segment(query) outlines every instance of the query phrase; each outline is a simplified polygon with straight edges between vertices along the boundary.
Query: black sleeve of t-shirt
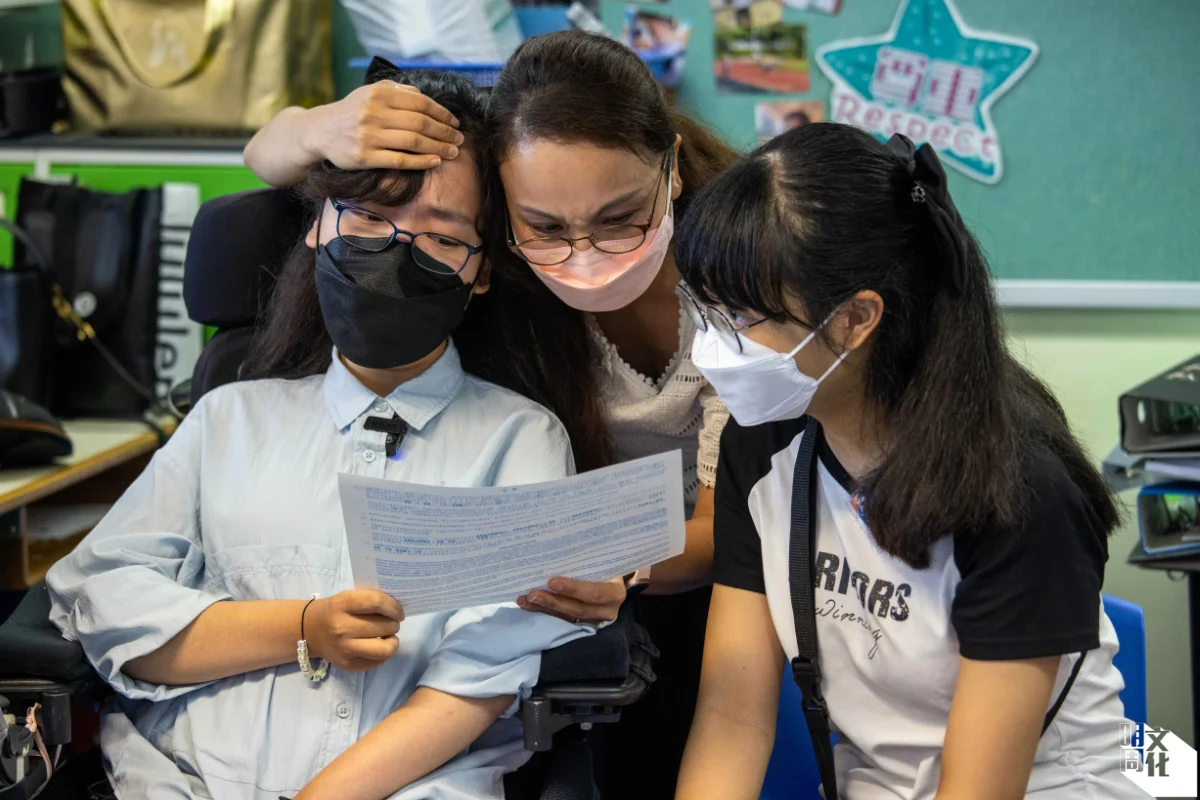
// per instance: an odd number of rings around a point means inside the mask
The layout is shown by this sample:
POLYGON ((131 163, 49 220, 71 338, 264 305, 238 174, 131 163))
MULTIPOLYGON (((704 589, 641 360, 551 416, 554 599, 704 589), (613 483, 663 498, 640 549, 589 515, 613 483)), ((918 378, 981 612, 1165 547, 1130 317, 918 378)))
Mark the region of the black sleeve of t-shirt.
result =
POLYGON ((1031 493, 1019 525, 955 536, 954 555, 961 576, 952 605, 951 618, 964 657, 979 660, 1006 660, 1048 657, 1098 648, 1100 595, 1107 552, 1106 534, 1086 505, 1085 498, 1056 456, 1046 453, 1031 459, 1026 481, 1031 493))
POLYGON ((753 445, 755 437, 751 429, 743 428, 731 419, 725 427, 721 437, 714 497, 714 548, 713 581, 718 584, 765 594, 760 536, 748 510, 748 495, 762 472, 756 462, 762 455, 753 445))

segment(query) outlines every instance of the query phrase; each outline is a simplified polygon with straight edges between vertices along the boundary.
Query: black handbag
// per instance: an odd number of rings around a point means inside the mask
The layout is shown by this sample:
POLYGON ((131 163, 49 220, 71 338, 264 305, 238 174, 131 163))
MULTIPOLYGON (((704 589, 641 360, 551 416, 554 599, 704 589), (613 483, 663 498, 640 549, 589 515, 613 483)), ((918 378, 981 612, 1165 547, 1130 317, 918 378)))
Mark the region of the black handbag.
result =
MULTIPOLYGON (((158 274, 162 201, 161 189, 137 189, 121 194, 92 191, 70 184, 50 184, 23 179, 19 190, 17 224, 28 240, 16 239, 15 269, 26 276, 43 269, 43 296, 48 290, 53 334, 41 349, 38 360, 50 373, 45 377, 23 375, 16 380, 48 386, 48 394, 20 392, 49 408, 57 417, 140 417, 154 402, 158 274)), ((32 357, 18 356, 28 370, 32 357)), ((31 332, 38 326, 33 322, 27 324, 31 332)), ((25 288, 27 294, 40 290, 25 288)))

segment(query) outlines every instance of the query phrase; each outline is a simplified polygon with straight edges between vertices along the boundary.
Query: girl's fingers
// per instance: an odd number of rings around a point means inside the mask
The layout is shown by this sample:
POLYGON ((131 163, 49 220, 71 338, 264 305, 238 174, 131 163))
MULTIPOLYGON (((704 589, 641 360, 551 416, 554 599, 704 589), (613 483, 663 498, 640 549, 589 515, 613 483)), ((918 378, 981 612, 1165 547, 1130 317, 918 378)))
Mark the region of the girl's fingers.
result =
POLYGON ((397 636, 389 636, 384 638, 356 639, 347 645, 346 651, 352 658, 376 662, 388 661, 398 650, 399 644, 397 636))
POLYGON ((581 621, 595 623, 611 621, 616 618, 619 604, 600 605, 583 602, 566 596, 539 590, 528 593, 526 604, 521 607, 534 611, 541 611, 571 621, 581 621))
POLYGON ((552 592, 587 603, 596 605, 621 604, 627 595, 623 580, 619 578, 610 581, 598 582, 581 581, 556 576, 549 581, 549 587, 552 592))

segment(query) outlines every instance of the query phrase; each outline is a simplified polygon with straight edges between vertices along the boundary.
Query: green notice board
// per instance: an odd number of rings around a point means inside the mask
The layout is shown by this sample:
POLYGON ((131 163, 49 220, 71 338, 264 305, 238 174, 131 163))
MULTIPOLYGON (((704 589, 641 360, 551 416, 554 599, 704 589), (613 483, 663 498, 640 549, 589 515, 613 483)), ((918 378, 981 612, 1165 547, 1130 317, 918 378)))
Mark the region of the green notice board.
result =
POLYGON ((167 182, 190 183, 198 185, 202 202, 224 195, 252 189, 261 188, 265 185, 246 168, 233 166, 166 166, 71 164, 68 157, 61 163, 55 162, 50 169, 52 174, 73 176, 81 186, 100 191, 123 192, 134 188, 158 186, 167 182))
MULTIPOLYGON (((951 170, 951 189, 963 215, 985 247, 995 276, 1005 279, 1160 281, 1200 281, 1200 57, 1200 3, 1195 0, 959 0, 957 5, 965 24, 973 29, 1033 39, 1041 51, 1031 70, 991 107, 998 134, 1006 171, 999 184, 987 187, 951 170)), ((636 7, 690 21, 692 29, 684 81, 677 100, 742 148, 755 144, 754 107, 760 101, 813 98, 828 102, 830 85, 812 58, 817 48, 837 39, 882 35, 888 31, 900 3, 896 0, 843 0, 838 16, 784 8, 784 22, 807 25, 812 91, 802 95, 734 94, 718 91, 713 74, 713 26, 708 0, 673 0, 636 7)), ((603 0, 603 18, 612 31, 620 30, 627 3, 603 0)))

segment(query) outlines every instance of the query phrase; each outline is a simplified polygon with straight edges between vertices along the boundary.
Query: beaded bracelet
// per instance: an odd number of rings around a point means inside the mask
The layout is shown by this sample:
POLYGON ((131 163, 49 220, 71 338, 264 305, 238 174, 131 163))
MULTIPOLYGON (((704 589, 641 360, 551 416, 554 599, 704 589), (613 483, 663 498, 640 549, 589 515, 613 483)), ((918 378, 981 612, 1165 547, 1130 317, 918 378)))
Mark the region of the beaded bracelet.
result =
POLYGON ((305 616, 310 605, 320 597, 319 593, 314 593, 312 597, 304 607, 301 618, 301 638, 297 644, 297 656, 301 673, 312 682, 321 682, 327 675, 329 665, 326 660, 321 659, 319 667, 314 670, 311 662, 307 643, 304 631, 304 624, 305 616))

